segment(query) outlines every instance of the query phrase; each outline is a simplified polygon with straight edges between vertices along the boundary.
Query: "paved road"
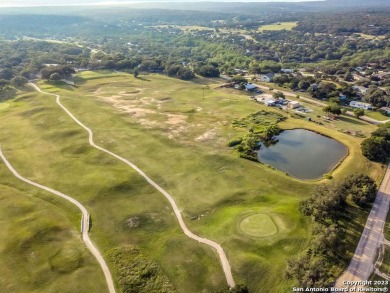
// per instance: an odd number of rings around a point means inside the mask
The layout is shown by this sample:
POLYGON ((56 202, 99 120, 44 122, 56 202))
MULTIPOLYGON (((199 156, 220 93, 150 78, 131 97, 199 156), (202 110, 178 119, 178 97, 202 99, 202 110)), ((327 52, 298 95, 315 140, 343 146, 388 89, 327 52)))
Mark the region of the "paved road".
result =
POLYGON ((231 272, 231 268, 229 262, 225 253, 222 247, 217 243, 209 239, 200 237, 191 232, 187 227, 183 219, 180 211, 176 203, 170 194, 167 192, 150 178, 140 169, 136 165, 124 158, 114 153, 95 144, 93 140, 93 133, 91 129, 86 126, 75 117, 65 106, 61 104, 59 95, 54 94, 42 91, 36 84, 30 84, 40 92, 46 94, 51 95, 56 97, 56 101, 59 106, 78 124, 88 132, 89 136, 89 142, 91 146, 112 156, 126 164, 135 170, 139 174, 151 185, 164 195, 170 203, 176 217, 183 232, 190 238, 207 245, 215 249, 219 256, 222 266, 227 282, 230 287, 235 287, 235 283, 231 272))
POLYGON ((379 189, 373 206, 368 218, 363 232, 354 255, 348 268, 337 281, 336 286, 342 287, 343 281, 361 281, 368 280, 374 269, 374 265, 376 261, 377 252, 382 243, 384 243, 384 238, 383 231, 390 203, 390 165, 389 165, 383 181, 379 189))
POLYGON ((3 161, 10 171, 19 179, 29 184, 49 192, 63 198, 78 207, 82 214, 81 226, 82 238, 87 247, 97 260, 98 261, 105 276, 108 287, 110 293, 116 293, 114 285, 113 280, 108 267, 103 257, 91 240, 88 233, 89 229, 89 214, 85 207, 79 202, 75 199, 67 195, 43 185, 34 182, 21 176, 13 167, 6 158, 0 147, 0 156, 3 161))

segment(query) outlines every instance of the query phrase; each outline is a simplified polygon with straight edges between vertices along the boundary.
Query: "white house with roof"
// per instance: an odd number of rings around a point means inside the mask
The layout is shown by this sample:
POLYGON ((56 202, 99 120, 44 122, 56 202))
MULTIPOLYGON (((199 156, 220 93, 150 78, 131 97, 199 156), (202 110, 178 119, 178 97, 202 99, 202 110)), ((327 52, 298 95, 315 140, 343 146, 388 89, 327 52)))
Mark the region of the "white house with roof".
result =
POLYGON ((301 107, 301 104, 297 101, 290 101, 288 104, 288 108, 293 109, 301 107))
POLYGON ((386 113, 387 116, 390 116, 390 108, 388 107, 382 107, 379 109, 386 113))
POLYGON ((257 89, 258 87, 255 85, 251 83, 247 83, 246 85, 245 83, 245 90, 248 91, 253 91, 257 89))
POLYGON ((294 73, 294 69, 284 68, 283 69, 282 67, 281 72, 286 73, 294 73))
POLYGON ((260 81, 265 82, 272 82, 274 75, 274 73, 268 73, 260 76, 260 81))
POLYGON ((352 85, 352 89, 353 89, 357 92, 363 95, 365 95, 367 93, 368 89, 362 86, 358 86, 354 85, 353 87, 352 85))
POLYGON ((276 100, 272 98, 267 98, 264 100, 264 104, 267 106, 271 107, 276 105, 276 100))
POLYGON ((372 105, 371 104, 357 101, 351 101, 349 105, 350 105, 351 107, 358 108, 366 110, 370 110, 372 109, 372 105))

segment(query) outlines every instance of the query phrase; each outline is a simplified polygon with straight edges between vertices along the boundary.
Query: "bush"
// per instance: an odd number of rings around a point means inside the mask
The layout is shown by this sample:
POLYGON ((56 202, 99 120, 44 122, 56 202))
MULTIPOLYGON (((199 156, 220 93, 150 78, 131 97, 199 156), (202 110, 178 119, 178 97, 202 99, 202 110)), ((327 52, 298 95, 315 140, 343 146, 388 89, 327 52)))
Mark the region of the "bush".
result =
POLYGON ((126 293, 147 293, 152 292, 171 293, 175 292, 174 287, 159 265, 151 260, 142 255, 138 249, 131 247, 125 247, 121 248, 112 249, 107 255, 113 264, 115 274, 118 278, 118 282, 121 288, 121 292, 126 293))
POLYGON ((331 179, 334 177, 329 173, 325 174, 323 176, 324 179, 331 179))
POLYGON ((362 143, 361 146, 362 154, 370 160, 373 161, 380 162, 384 162, 388 159, 389 155, 390 146, 388 141, 387 141, 382 137, 374 137, 376 136, 365 139, 362 143))
POLYGON ((241 144, 242 140, 242 138, 234 138, 228 142, 228 146, 231 147, 237 146, 237 145, 241 144))

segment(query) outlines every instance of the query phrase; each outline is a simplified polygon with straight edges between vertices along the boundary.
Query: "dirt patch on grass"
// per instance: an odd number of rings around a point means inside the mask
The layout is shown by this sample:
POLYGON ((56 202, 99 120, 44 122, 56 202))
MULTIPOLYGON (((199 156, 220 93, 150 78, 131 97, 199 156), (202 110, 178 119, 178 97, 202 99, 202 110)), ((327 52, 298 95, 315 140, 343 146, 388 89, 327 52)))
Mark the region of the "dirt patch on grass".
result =
POLYGON ((166 114, 167 118, 167 119, 166 123, 170 125, 176 125, 185 123, 187 119, 187 116, 178 114, 166 114))
POLYGON ((211 140, 215 138, 217 132, 215 128, 212 129, 207 131, 201 135, 195 138, 197 139, 194 140, 202 142, 211 140))

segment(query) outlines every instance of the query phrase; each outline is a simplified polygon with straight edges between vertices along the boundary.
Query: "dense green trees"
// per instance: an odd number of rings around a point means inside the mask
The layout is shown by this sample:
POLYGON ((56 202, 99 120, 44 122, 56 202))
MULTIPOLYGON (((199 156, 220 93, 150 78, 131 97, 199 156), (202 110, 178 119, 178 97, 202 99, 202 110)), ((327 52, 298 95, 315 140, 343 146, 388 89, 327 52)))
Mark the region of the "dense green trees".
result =
POLYGON ((386 106, 390 104, 390 94, 388 94, 383 90, 379 88, 376 86, 371 86, 368 90, 366 95, 364 97, 364 101, 365 101, 372 104, 373 106, 378 107, 386 106))
POLYGON ((291 259, 288 263, 285 274, 289 278, 295 278, 301 287, 329 287, 336 277, 334 274, 333 266, 338 263, 343 261, 346 247, 344 241, 345 232, 339 224, 346 212, 347 200, 349 198, 359 205, 364 206, 370 203, 375 199, 376 193, 376 186, 374 181, 368 175, 357 173, 340 182, 333 184, 316 186, 310 198, 301 202, 299 208, 302 214, 311 217, 314 223, 312 238, 310 242, 309 247, 302 256, 291 259))
POLYGON ((390 124, 389 122, 379 126, 377 130, 373 132, 371 137, 364 140, 361 145, 362 154, 370 160, 380 162, 385 162, 389 159, 390 155, 390 124))
POLYGON ((247 83, 249 81, 246 78, 240 75, 236 75, 230 80, 233 82, 237 84, 243 83, 247 83))
POLYGON ((27 78, 26 78, 22 76, 15 76, 15 77, 11 79, 11 84, 15 87, 21 87, 28 83, 28 82, 27 78))
POLYGON ((331 103, 327 106, 326 106, 322 109, 324 112, 329 114, 330 113, 336 115, 340 115, 342 114, 342 110, 340 106, 338 104, 334 103, 331 103))
POLYGON ((200 67, 196 69, 196 73, 202 76, 207 77, 219 77, 220 73, 218 68, 214 65, 208 64, 206 65, 200 66, 200 67))
POLYGON ((307 200, 301 202, 300 206, 300 210, 305 216, 310 216, 317 222, 325 223, 329 221, 335 221, 340 211, 342 211, 345 207, 346 195, 342 193, 340 187, 335 185, 323 185, 315 188, 313 192, 311 197, 307 200))
POLYGON ((76 73, 75 69, 70 66, 66 65, 61 65, 57 66, 51 66, 43 68, 40 72, 42 78, 45 79, 50 80, 48 79, 54 80, 58 80, 62 78, 66 78, 71 76, 72 74, 76 73))
POLYGON ((354 202, 360 206, 364 206, 374 201, 376 195, 377 189, 376 185, 374 180, 368 176, 363 174, 355 173, 346 179, 341 186, 342 191, 345 196, 350 196, 354 202))
POLYGON ((361 145, 362 154, 370 160, 380 162, 385 162, 389 155, 389 153, 388 153, 390 149, 388 140, 387 142, 383 137, 371 137, 364 140, 361 145))

